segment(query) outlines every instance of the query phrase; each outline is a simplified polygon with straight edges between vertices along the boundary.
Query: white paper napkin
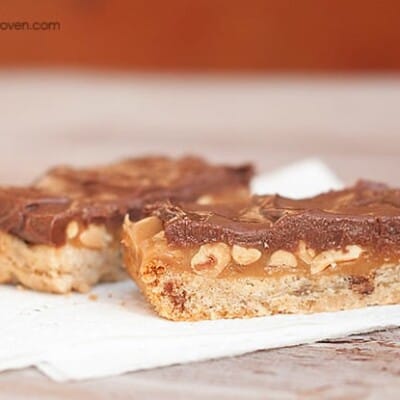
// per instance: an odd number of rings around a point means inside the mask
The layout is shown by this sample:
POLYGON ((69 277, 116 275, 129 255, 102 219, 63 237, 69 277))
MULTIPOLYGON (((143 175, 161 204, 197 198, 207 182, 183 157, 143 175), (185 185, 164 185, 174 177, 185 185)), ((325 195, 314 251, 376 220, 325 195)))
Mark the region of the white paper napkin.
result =
MULTIPOLYGON (((60 381, 86 379, 113 375, 135 370, 241 354, 257 350, 302 344, 400 325, 400 306, 383 306, 332 313, 323 313, 311 315, 281 315, 243 320, 224 320, 189 323, 168 321, 155 316, 131 281, 121 283, 101 285, 94 289, 91 296, 81 294, 61 295, 43 294, 7 286, 0 286, 0 371, 10 369, 21 368, 34 365, 54 380, 60 381)), ((274 173, 271 177, 280 176, 280 188, 285 189, 284 181, 289 182, 289 186, 297 180, 313 178, 309 185, 309 191, 337 187, 340 183, 324 165, 314 160, 274 173)), ((276 186, 271 185, 267 174, 257 180, 257 191, 267 192, 276 191, 276 186)))

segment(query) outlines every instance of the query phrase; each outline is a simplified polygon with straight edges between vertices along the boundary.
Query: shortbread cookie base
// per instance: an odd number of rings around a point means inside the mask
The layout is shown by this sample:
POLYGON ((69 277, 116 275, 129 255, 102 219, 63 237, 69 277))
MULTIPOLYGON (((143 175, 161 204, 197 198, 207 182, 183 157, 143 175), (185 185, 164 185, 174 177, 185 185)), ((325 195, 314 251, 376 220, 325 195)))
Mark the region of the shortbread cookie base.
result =
POLYGON ((67 293, 72 291, 87 292, 93 284, 104 281, 115 281, 123 279, 126 275, 122 268, 121 256, 119 246, 109 246, 98 249, 87 248, 69 243, 59 247, 44 245, 31 245, 7 233, 0 232, 0 283, 18 283, 26 287, 40 291, 56 293, 67 293))
POLYGON ((386 264, 379 267, 369 276, 362 277, 330 274, 325 276, 298 276, 291 274, 274 277, 210 278, 187 272, 178 273, 169 271, 169 267, 156 259, 139 269, 129 262, 129 254, 126 258, 128 271, 137 283, 148 300, 160 316, 177 321, 191 321, 207 319, 234 318, 245 318, 284 313, 309 313, 335 311, 378 305, 400 303, 400 265, 386 264))

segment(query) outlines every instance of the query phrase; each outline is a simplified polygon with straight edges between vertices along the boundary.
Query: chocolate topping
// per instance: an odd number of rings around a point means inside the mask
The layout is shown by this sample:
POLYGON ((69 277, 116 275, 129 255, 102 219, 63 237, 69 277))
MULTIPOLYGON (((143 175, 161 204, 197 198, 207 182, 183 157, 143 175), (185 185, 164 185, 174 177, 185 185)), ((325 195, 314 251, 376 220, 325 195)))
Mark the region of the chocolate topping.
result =
POLYGON ((176 160, 163 157, 148 157, 136 159, 130 159, 104 167, 75 169, 70 167, 58 167, 51 170, 38 180, 33 187, 20 188, 10 187, 0 188, 0 229, 13 234, 30 243, 60 245, 64 243, 66 227, 71 220, 76 220, 83 224, 98 223, 114 226, 120 225, 126 212, 134 221, 144 216, 144 208, 147 204, 158 201, 193 201, 205 194, 213 194, 232 189, 246 188, 253 173, 252 166, 246 165, 237 167, 213 166, 198 158, 187 157, 176 160))
POLYGON ((363 181, 359 181, 355 186, 339 191, 331 191, 311 198, 296 200, 275 195, 271 196, 255 196, 246 204, 231 205, 226 207, 218 206, 178 205, 165 204, 152 211, 164 222, 164 228, 168 242, 180 246, 189 246, 221 241, 232 245, 236 244, 248 247, 295 250, 300 240, 304 240, 308 245, 317 250, 341 248, 351 244, 358 244, 382 249, 392 245, 400 246, 400 189, 389 189, 386 185, 363 181))

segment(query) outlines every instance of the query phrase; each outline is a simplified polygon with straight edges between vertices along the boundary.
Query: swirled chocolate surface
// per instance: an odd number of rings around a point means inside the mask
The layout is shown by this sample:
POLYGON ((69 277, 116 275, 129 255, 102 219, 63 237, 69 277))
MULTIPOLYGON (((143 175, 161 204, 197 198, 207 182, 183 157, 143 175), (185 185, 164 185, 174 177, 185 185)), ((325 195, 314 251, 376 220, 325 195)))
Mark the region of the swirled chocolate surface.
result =
POLYGON ((163 221, 165 232, 168 242, 180 246, 189 246, 221 241, 232 245, 236 244, 248 247, 294 250, 298 244, 299 240, 303 240, 314 249, 321 250, 344 247, 351 244, 357 244, 382 249, 397 245, 400 251, 400 190, 390 188, 383 184, 364 181, 360 181, 353 186, 339 191, 331 191, 311 198, 296 200, 275 195, 269 196, 255 196, 246 204, 237 204, 208 206, 163 204, 151 211, 163 221))
POLYGON ((96 223, 118 226, 127 212, 133 220, 141 219, 145 205, 150 203, 167 199, 173 201, 194 201, 203 195, 220 193, 226 190, 246 188, 253 173, 252 165, 244 165, 236 167, 211 165, 201 159, 193 157, 186 157, 176 160, 164 157, 146 157, 126 160, 106 166, 93 168, 84 168, 58 167, 51 170, 38 179, 33 186, 24 188, 6 187, 0 188, 0 229, 10 233, 30 243, 60 245, 64 243, 66 227, 71 220, 77 220, 83 224, 96 223))

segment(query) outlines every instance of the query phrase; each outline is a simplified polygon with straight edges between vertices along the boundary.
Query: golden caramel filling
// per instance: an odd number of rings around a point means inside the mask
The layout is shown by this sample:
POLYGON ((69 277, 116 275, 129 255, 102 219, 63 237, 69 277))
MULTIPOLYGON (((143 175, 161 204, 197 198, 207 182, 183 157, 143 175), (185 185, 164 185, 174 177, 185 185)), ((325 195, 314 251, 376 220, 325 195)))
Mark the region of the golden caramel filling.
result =
POLYGON ((177 246, 168 243, 160 220, 156 217, 152 216, 135 223, 126 218, 124 224, 124 242, 129 249, 134 263, 138 269, 151 265, 159 264, 174 272, 190 272, 199 275, 212 278, 243 277, 262 277, 271 276, 278 277, 282 275, 293 274, 297 276, 318 276, 318 274, 366 275, 385 264, 400 263, 400 257, 398 252, 394 252, 391 256, 379 254, 355 244, 349 245, 342 249, 334 249, 319 251, 308 247, 306 243, 300 240, 295 251, 280 249, 275 251, 244 247, 237 245, 231 246, 225 243, 211 243, 187 248, 177 246))
POLYGON ((229 246, 223 243, 216 243, 188 248, 181 248, 168 244, 163 231, 140 243, 141 265, 159 260, 174 272, 193 272, 200 275, 225 278, 229 277, 254 276, 278 276, 292 273, 301 276, 307 275, 328 274, 365 275, 384 264, 400 262, 398 256, 386 257, 375 255, 371 252, 356 245, 347 246, 343 251, 335 249, 318 253, 311 249, 307 249, 305 243, 301 241, 296 252, 289 252, 285 250, 273 251, 241 248, 238 252, 237 246, 229 246))

